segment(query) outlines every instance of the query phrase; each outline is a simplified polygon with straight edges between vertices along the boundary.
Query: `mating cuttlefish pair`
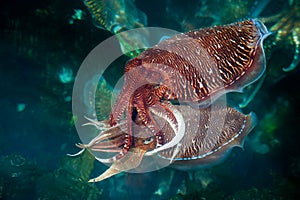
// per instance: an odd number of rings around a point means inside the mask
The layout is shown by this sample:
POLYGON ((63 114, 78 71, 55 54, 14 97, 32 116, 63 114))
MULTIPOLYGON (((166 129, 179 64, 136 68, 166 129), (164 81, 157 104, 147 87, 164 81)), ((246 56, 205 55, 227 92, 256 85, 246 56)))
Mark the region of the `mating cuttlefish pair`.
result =
POLYGON ((265 57, 262 42, 270 34, 264 24, 257 20, 253 19, 222 26, 201 29, 173 36, 148 49, 127 63, 125 70, 125 76, 124 85, 112 109, 109 119, 104 121, 90 120, 89 124, 93 125, 99 129, 101 133, 87 144, 79 144, 78 147, 96 152, 104 152, 111 156, 104 158, 95 156, 98 161, 105 163, 111 163, 111 167, 98 177, 90 180, 90 182, 101 181, 114 175, 124 171, 143 169, 147 165, 151 165, 154 169, 152 161, 160 160, 154 164, 161 168, 160 163, 169 163, 178 168, 185 169, 205 164, 214 163, 222 159, 233 146, 242 146, 246 135, 252 130, 256 123, 255 115, 252 113, 245 115, 236 109, 216 103, 225 94, 229 92, 241 92, 243 88, 259 79, 265 71, 265 57), (156 158, 146 162, 141 162, 150 158, 156 158))

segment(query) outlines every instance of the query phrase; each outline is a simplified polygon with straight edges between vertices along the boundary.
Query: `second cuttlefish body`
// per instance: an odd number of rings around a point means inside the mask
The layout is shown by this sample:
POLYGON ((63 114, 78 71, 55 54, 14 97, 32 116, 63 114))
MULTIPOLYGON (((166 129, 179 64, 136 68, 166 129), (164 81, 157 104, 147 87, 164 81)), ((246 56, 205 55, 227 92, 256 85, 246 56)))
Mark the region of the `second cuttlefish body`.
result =
POLYGON ((229 92, 241 92, 243 88, 259 79, 265 70, 265 58, 262 43, 265 38, 270 34, 261 22, 254 19, 227 25, 201 29, 176 35, 145 51, 127 63, 125 70, 125 76, 124 85, 112 109, 109 120, 99 122, 94 120, 88 123, 100 128, 100 134, 87 144, 80 144, 79 147, 96 152, 105 152, 109 155, 115 154, 106 158, 95 157, 103 163, 111 163, 110 168, 97 178, 89 180, 93 182, 100 181, 118 173, 135 169, 145 165, 142 160, 152 157, 159 159, 163 162, 168 162, 180 169, 187 169, 194 166, 220 161, 233 146, 242 146, 245 137, 255 125, 255 117, 253 113, 246 115, 231 107, 213 104, 223 95, 229 92))

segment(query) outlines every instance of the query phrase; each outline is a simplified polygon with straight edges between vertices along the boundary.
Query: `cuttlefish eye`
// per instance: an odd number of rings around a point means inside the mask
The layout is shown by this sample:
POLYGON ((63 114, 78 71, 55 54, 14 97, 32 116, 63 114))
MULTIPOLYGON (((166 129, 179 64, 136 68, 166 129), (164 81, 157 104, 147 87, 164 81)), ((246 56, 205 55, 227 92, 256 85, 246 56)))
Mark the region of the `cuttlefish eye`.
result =
POLYGON ((266 63, 262 42, 270 34, 262 23, 254 19, 223 26, 218 26, 196 30, 174 36, 163 40, 158 44, 146 50, 135 58, 127 62, 124 73, 124 85, 112 109, 109 119, 101 122, 92 120, 83 125, 92 125, 102 131, 87 144, 77 145, 81 148, 87 148, 98 153, 109 153, 100 157, 94 156, 99 162, 111 164, 109 168, 99 176, 88 182, 94 182, 101 181, 116 174, 129 171, 144 172, 172 165, 179 169, 188 170, 195 166, 206 165, 221 161, 234 146, 242 147, 246 136, 256 124, 255 114, 251 113, 246 115, 237 110, 226 105, 220 105, 220 98, 230 92, 242 92, 243 88, 258 80, 264 74, 266 63))
POLYGON ((153 142, 154 141, 153 137, 149 137, 151 138, 148 138, 144 140, 143 139, 143 144, 147 145, 153 142))

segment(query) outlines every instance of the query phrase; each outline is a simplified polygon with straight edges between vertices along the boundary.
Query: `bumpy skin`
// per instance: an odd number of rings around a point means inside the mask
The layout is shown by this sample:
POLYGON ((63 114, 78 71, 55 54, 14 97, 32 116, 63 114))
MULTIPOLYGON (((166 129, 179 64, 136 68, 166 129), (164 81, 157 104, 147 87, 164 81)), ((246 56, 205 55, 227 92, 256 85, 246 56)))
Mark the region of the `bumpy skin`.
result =
POLYGON ((134 134, 132 130, 133 121, 139 125, 145 126, 151 130, 155 138, 157 146, 164 145, 164 133, 161 132, 149 109, 151 106, 155 105, 166 111, 167 118, 171 120, 176 126, 178 124, 172 112, 167 105, 171 101, 177 101, 196 105, 202 107, 209 106, 214 99, 227 92, 234 91, 239 91, 243 88, 259 78, 265 70, 265 64, 264 55, 262 47, 262 40, 269 34, 264 25, 256 20, 247 20, 238 23, 193 31, 177 35, 154 46, 128 62, 125 69, 125 79, 124 85, 110 115, 110 125, 115 126, 125 119, 127 124, 127 129, 124 142, 121 153, 117 155, 114 159, 119 159, 125 155, 132 147, 134 134))

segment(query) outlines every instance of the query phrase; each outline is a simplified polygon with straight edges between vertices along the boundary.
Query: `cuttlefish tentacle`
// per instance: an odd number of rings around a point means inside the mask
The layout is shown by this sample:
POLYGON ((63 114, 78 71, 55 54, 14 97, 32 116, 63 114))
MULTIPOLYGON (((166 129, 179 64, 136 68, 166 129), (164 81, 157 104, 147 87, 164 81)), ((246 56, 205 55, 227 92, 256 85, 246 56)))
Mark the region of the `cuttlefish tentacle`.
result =
MULTIPOLYGON (((169 142, 147 153, 146 154, 147 148, 139 147, 140 146, 134 147, 120 158, 115 160, 116 157, 111 158, 107 159, 100 159, 96 157, 96 159, 102 162, 105 161, 105 163, 114 159, 113 163, 109 169, 108 169, 102 174, 99 177, 89 180, 89 182, 98 182, 117 174, 126 171, 137 168, 139 166, 144 155, 150 156, 156 153, 169 148, 176 146, 181 140, 184 137, 185 129, 184 121, 182 115, 175 107, 167 103, 160 105, 156 105, 149 108, 151 112, 159 117, 163 118, 169 125, 169 126, 173 128, 175 135, 173 139, 169 142)), ((94 145, 100 145, 101 147, 101 142, 93 140, 94 145)), ((123 150, 119 149, 121 153, 121 151, 123 150)))
POLYGON ((138 148, 132 148, 130 152, 129 152, 120 159, 117 160, 111 165, 112 166, 99 176, 95 178, 89 180, 89 182, 98 182, 108 178, 112 176, 120 173, 124 171, 128 171, 128 170, 136 168, 139 166, 144 155, 146 150, 145 150, 138 148))
MULTIPOLYGON (((113 162, 122 158, 128 153, 132 145, 133 135, 133 120, 132 122, 133 109, 134 95, 135 91, 139 85, 143 85, 143 80, 142 76, 136 76, 141 73, 140 70, 142 69, 137 69, 129 71, 129 69, 125 69, 126 76, 125 77, 124 84, 127 87, 123 87, 119 96, 116 102, 117 102, 113 107, 111 112, 109 121, 111 126, 113 127, 119 124, 125 111, 126 128, 126 132, 122 134, 124 134, 124 143, 121 150, 118 154, 111 158, 110 162, 113 162)), ((141 63, 138 61, 134 61, 132 62, 137 62, 136 63, 138 67, 141 63)))
POLYGON ((92 140, 91 140, 87 146, 89 147, 94 144, 104 140, 109 139, 120 136, 122 134, 122 130, 124 130, 126 123, 127 122, 123 122, 113 127, 111 127, 102 132, 98 133, 100 134, 92 140))
MULTIPOLYGON (((75 157, 81 154, 85 151, 85 148, 82 149, 78 152, 74 154, 65 154, 68 156, 75 157)), ((76 146, 79 145, 81 144, 76 144, 76 146)))
POLYGON ((144 155, 149 156, 150 156, 163 150, 168 149, 177 145, 181 143, 180 142, 184 136, 185 134, 185 125, 183 117, 181 113, 175 107, 170 104, 165 103, 163 107, 160 105, 156 105, 149 108, 153 114, 157 115, 157 116, 162 118, 169 123, 169 124, 172 128, 175 134, 175 137, 169 142, 153 150, 148 152, 144 155), (163 113, 160 108, 163 108, 167 114, 163 113))
MULTIPOLYGON (((110 129, 109 126, 108 120, 100 121, 95 120, 85 116, 83 117, 89 121, 81 126, 93 126, 97 128, 97 129, 102 131, 98 136, 91 141, 90 142, 89 144, 96 140, 105 139, 107 139, 114 136, 109 132, 113 132, 111 127, 110 129)), ((74 154, 67 154, 67 156, 71 156, 74 157, 79 155, 83 153, 84 151, 89 145, 79 144, 74 144, 78 147, 83 149, 74 154)), ((125 124, 126 123, 123 123, 118 126, 121 126, 125 124)))
MULTIPOLYGON (((119 153, 115 156, 111 158, 106 159, 100 158, 97 157, 96 159, 104 163, 110 163, 114 162, 117 158, 116 157, 121 151, 121 147, 123 144, 123 131, 125 127, 126 129, 126 122, 123 122, 115 126, 108 128, 107 127, 105 131, 99 133, 97 137, 96 137, 87 144, 76 144, 77 147, 82 148, 82 150, 75 154, 67 154, 70 156, 75 156, 79 155, 86 149, 88 149, 99 152, 115 152, 119 153)), ((88 125, 92 125, 99 128, 98 124, 105 124, 105 122, 99 122, 95 120, 90 120, 87 118, 90 122, 89 121, 88 125)), ((101 128, 103 127, 105 126, 101 126, 101 128)))
MULTIPOLYGON (((184 136, 185 132, 185 125, 183 117, 181 113, 173 106, 169 103, 165 103, 161 105, 156 104, 156 105, 149 108, 151 112, 159 117, 163 118, 172 128, 175 134, 174 138, 169 142, 160 146, 159 145, 153 150, 146 153, 145 151, 145 156, 150 156, 155 154, 166 149, 168 149, 177 145, 180 145, 180 142, 184 136)), ((124 148, 121 149, 119 148, 113 150, 119 150, 119 153, 113 157, 112 158, 104 159, 97 158, 97 161, 98 160, 104 163, 112 163, 117 161, 118 160, 123 160, 123 158, 127 153, 131 154, 129 151, 125 153, 122 151, 124 148)), ((101 148, 102 143, 98 140, 94 140, 93 143, 93 148, 91 144, 87 146, 93 150, 97 144, 101 149, 103 151, 102 146, 101 148)), ((177 153, 177 151, 174 151, 174 158, 177 153)))
MULTIPOLYGON (((142 77, 138 75, 142 72, 138 71, 141 69, 128 70, 130 69, 125 68, 125 72, 124 85, 127 87, 123 87, 119 95, 116 100, 116 102, 113 107, 109 117, 109 121, 111 126, 114 126, 121 121, 123 116, 124 112, 127 112, 126 116, 132 114, 131 104, 132 104, 133 99, 133 95, 138 86, 144 84, 141 84, 143 81, 142 77)), ((134 62, 139 67, 141 63, 138 61, 131 61, 134 62)), ((131 120, 131 115, 130 118, 131 120)))
MULTIPOLYGON (((249 20, 221 27, 208 28, 179 35, 162 42, 155 47, 147 50, 136 58, 128 62, 125 69, 125 76, 124 85, 110 115, 108 123, 111 128, 104 127, 100 134, 87 145, 79 145, 79 147, 100 151, 118 152, 113 157, 107 158, 95 158, 103 163, 112 163, 111 167, 98 177, 90 180, 90 182, 101 181, 121 172, 130 170, 140 167, 144 155, 150 156, 167 154, 171 162, 179 157, 181 152, 188 153, 189 148, 183 149, 186 140, 196 147, 203 147, 206 149, 192 148, 197 156, 201 150, 204 156, 210 156, 212 151, 221 145, 233 141, 231 137, 227 138, 221 137, 222 141, 213 144, 205 137, 202 144, 196 141, 188 129, 195 130, 192 126, 185 126, 185 120, 195 120, 195 124, 203 128, 204 134, 210 123, 200 123, 202 118, 189 118, 185 116, 186 110, 179 109, 179 105, 173 105, 167 101, 182 102, 210 106, 212 102, 207 99, 216 99, 227 92, 239 91, 260 78, 265 70, 265 61, 262 43, 268 32, 263 24, 256 20, 249 20), (158 126, 160 121, 167 122, 162 129, 158 126), (163 136, 165 141, 160 140, 159 136, 163 136), (195 65, 189 61, 195 59, 195 65), (153 64, 161 67, 153 68, 153 64), (217 66, 217 70, 213 71, 214 66, 217 66), (142 133, 147 137, 140 137, 142 133), (204 151, 208 149, 209 155, 204 151), (163 120, 155 120, 159 117, 163 120), (185 40, 186 36, 190 40, 185 40)), ((89 120, 86 125, 92 125, 99 129, 103 126, 96 121, 89 120)), ((227 131, 231 130, 232 124, 228 124, 227 131)), ((217 160, 213 155, 210 160, 217 160)), ((212 135, 212 140, 215 141, 215 135, 212 135)), ((219 131, 218 123, 214 121, 219 131)), ((204 135, 199 132, 200 137, 204 135)))
POLYGON ((123 138, 121 134, 120 136, 112 138, 111 140, 100 141, 96 143, 96 144, 91 147, 90 146, 91 150, 96 151, 103 151, 111 149, 116 149, 114 148, 118 147, 120 148, 123 144, 123 140, 122 142, 123 138), (114 142, 111 141, 113 140, 114 142))
POLYGON ((86 126, 91 125, 95 127, 99 130, 105 130, 110 128, 108 121, 109 120, 99 121, 86 117, 86 116, 83 117, 89 121, 90 122, 88 122, 84 124, 82 124, 82 126, 86 126))
POLYGON ((136 168, 139 166, 144 155, 150 156, 156 153, 169 148, 176 146, 181 140, 184 137, 185 129, 184 121, 181 113, 170 104, 165 103, 161 105, 156 105, 149 108, 151 112, 159 117, 163 118, 169 125, 174 130, 175 136, 170 142, 151 151, 146 153, 147 149, 144 148, 134 147, 121 158, 115 160, 109 169, 108 169, 102 174, 98 178, 90 179, 89 182, 98 182, 117 174, 126 171, 136 168))

